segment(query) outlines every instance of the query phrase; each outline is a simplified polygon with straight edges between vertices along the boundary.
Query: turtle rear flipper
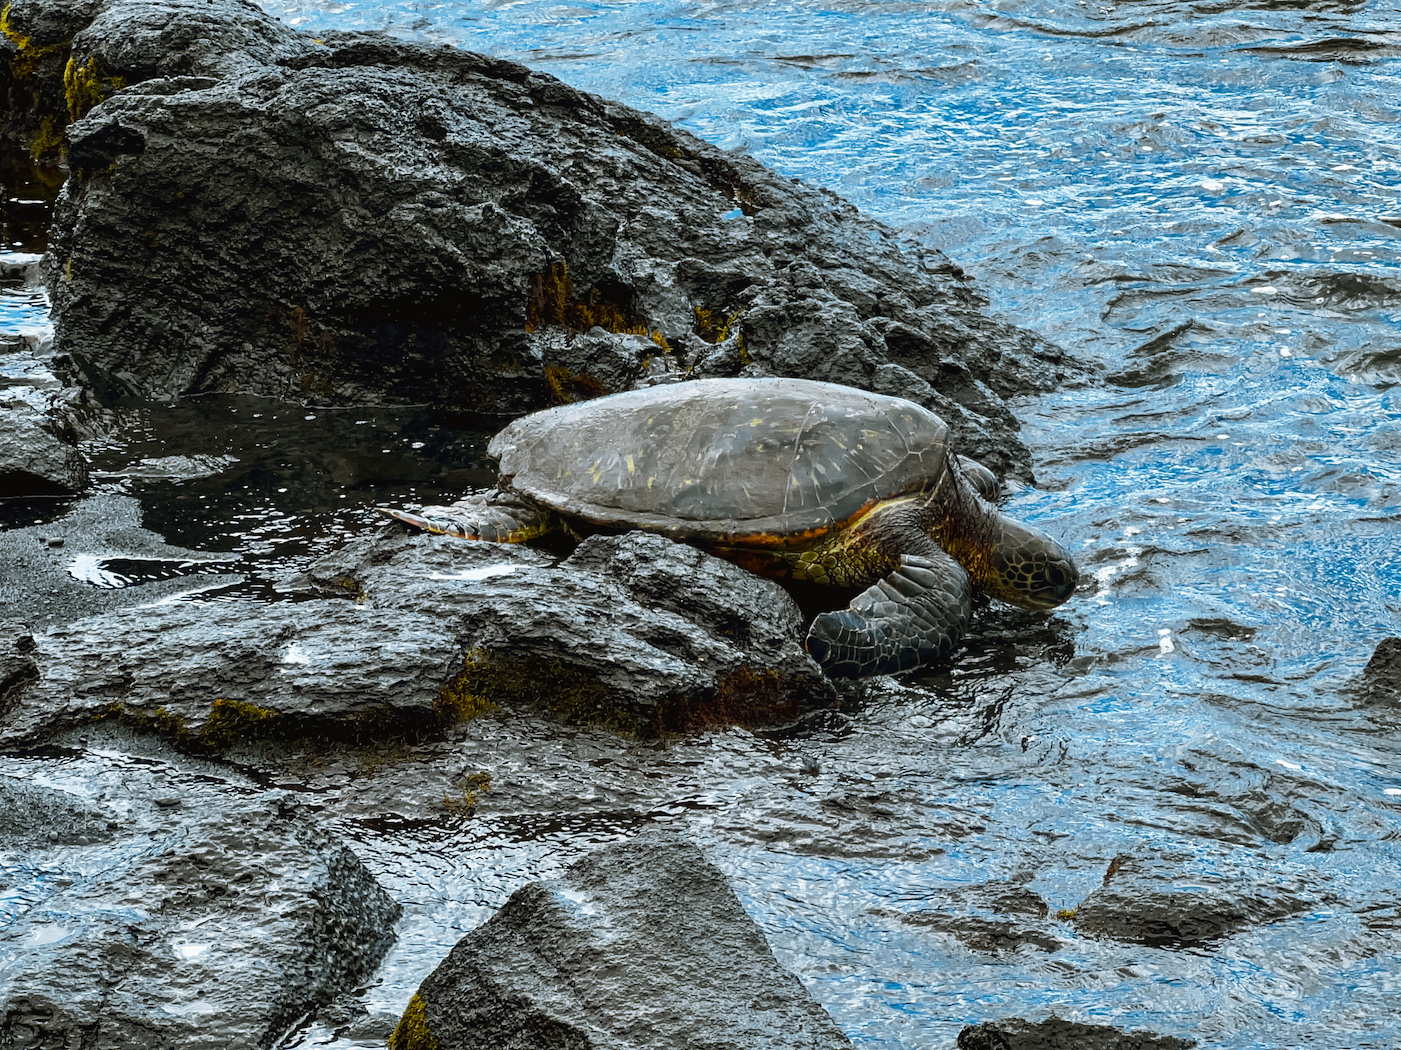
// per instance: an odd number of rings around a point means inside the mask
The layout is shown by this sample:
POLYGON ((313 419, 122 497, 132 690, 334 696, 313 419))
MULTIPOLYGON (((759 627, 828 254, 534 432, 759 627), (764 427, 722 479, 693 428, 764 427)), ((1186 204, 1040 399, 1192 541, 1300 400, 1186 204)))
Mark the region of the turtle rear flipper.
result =
POLYGON ((504 543, 524 542, 549 532, 558 525, 553 514, 540 508, 522 503, 503 500, 494 493, 469 496, 450 505, 423 507, 419 515, 387 507, 377 507, 379 511, 411 526, 431 533, 447 535, 459 538, 504 543))
POLYGON ((902 554, 898 568, 855 597, 848 608, 818 615, 811 626, 806 643, 808 652, 829 676, 858 677, 907 671, 949 658, 963 635, 971 613, 971 585, 966 571, 946 553, 936 550, 921 555, 902 554))

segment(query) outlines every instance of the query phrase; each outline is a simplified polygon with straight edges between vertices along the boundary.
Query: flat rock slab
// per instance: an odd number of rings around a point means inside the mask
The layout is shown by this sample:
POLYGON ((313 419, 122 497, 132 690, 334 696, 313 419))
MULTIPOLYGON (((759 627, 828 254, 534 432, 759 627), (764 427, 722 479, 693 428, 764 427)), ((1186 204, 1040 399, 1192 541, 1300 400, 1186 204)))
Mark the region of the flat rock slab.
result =
POLYGON ((624 1050, 701 1047, 711 1050, 809 1050, 851 1047, 851 1043, 793 975, 778 964, 758 927, 746 914, 721 873, 696 848, 668 830, 648 829, 623 844, 605 847, 569 868, 560 878, 523 886, 492 918, 464 938, 418 989, 390 1043, 392 1050, 554 1050, 561 1047, 624 1050))
POLYGON ((565 562, 528 548, 405 534, 393 526, 384 536, 355 543, 315 564, 305 582, 323 596, 288 602, 151 601, 41 630, 13 621, 0 628, 0 744, 27 745, 92 721, 113 719, 167 736, 189 751, 217 751, 249 739, 324 737, 348 742, 436 732, 452 721, 505 704, 530 706, 561 717, 647 737, 717 724, 779 723, 838 701, 837 692, 801 647, 802 614, 781 587, 683 544, 640 533, 589 539, 565 562))
POLYGON ((339 600, 291 603, 170 603, 122 609, 37 633, 0 637, 0 651, 13 663, 29 660, 33 670, 14 690, 0 730, 0 742, 29 743, 86 722, 110 718, 153 729, 195 749, 219 749, 243 738, 323 733, 349 739, 411 728, 436 729, 435 703, 460 666, 460 650, 452 634, 413 614, 339 600))
POLYGON ((1120 855, 1110 865, 1101 888, 1094 890, 1074 911, 1073 925, 1082 933, 1157 947, 1195 947, 1241 930, 1306 911, 1320 902, 1307 873, 1291 874, 1262 865, 1258 871, 1242 870, 1223 862, 1204 867, 1199 857, 1185 853, 1180 855, 1162 854, 1147 858, 1120 855))
POLYGON ((1141 1031, 1126 1031, 1109 1026, 1085 1024, 1052 1017, 1038 1023, 1016 1018, 987 1022, 965 1028, 960 1032, 957 1042, 958 1050, 1187 1050, 1196 1045, 1195 1041, 1141 1031))
POLYGON ((150 763, 92 770, 81 781, 88 798, 27 781, 31 774, 55 775, 54 761, 9 758, 0 765, 0 896, 8 905, 0 915, 0 1045, 24 1050, 64 1046, 141 1050, 270 1046, 308 1013, 353 989, 373 972, 392 942, 400 910, 350 850, 312 822, 290 801, 216 789, 211 776, 174 785, 150 763))

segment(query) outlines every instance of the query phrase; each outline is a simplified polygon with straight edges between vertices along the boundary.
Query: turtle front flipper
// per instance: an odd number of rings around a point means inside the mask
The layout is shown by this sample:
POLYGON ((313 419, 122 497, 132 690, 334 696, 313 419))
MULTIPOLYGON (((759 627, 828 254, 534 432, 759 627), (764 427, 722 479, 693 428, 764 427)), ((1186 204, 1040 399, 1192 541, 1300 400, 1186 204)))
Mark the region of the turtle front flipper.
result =
POLYGON ((811 626, 806 644, 809 653, 830 677, 856 677, 897 673, 948 659, 963 635, 971 613, 971 585, 966 571, 953 559, 938 549, 924 553, 902 555, 896 569, 858 595, 847 608, 818 615, 811 626))
POLYGON ((502 500, 496 493, 471 495, 448 506, 427 506, 417 514, 386 507, 376 509, 404 523, 431 533, 448 535, 458 538, 504 543, 524 542, 552 531, 558 525, 554 515, 548 511, 525 503, 502 500))

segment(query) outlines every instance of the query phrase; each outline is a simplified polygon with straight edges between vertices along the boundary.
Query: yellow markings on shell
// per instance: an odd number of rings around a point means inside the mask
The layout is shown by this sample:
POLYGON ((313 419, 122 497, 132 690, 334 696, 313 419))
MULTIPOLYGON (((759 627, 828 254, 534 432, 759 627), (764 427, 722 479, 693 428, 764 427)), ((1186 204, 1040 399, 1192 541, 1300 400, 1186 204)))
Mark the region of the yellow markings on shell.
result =
POLYGON ((649 490, 652 488, 655 481, 655 476, 648 476, 646 484, 649 490))
POLYGON ((629 475, 635 474, 636 470, 634 458, 631 454, 626 457, 626 464, 629 475))
POLYGON ((756 427, 761 425, 764 421, 761 417, 756 417, 750 421, 750 427, 756 427))
POLYGON ((592 465, 590 469, 592 480, 595 485, 599 484, 602 475, 601 464, 601 460, 596 460, 592 465))

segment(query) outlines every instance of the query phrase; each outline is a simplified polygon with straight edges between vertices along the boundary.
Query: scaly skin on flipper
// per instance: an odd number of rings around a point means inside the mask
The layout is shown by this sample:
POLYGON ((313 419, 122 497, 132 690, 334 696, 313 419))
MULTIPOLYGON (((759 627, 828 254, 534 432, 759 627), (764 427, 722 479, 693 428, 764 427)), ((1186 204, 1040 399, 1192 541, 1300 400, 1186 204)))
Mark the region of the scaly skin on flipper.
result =
POLYGON ((966 571, 937 547, 926 555, 903 555, 897 569, 858 595, 847 608, 817 615, 810 629, 806 643, 808 652, 829 676, 854 677, 896 673, 949 659, 964 633, 971 613, 971 589, 966 571))
POLYGON ((458 538, 503 543, 519 543, 540 537, 558 528, 559 524, 555 516, 548 511, 522 503, 502 500, 494 492, 466 497, 449 506, 423 507, 418 515, 386 507, 376 509, 404 523, 431 533, 447 535, 458 538))

